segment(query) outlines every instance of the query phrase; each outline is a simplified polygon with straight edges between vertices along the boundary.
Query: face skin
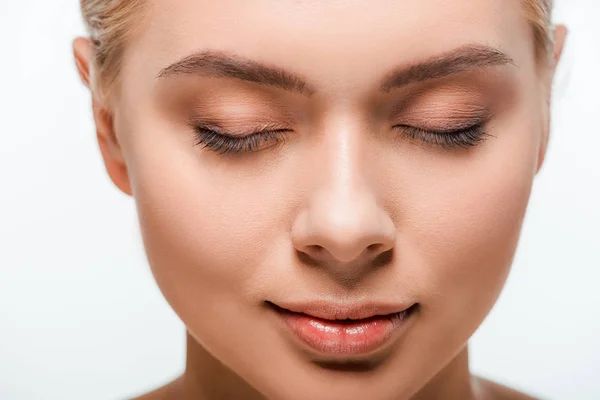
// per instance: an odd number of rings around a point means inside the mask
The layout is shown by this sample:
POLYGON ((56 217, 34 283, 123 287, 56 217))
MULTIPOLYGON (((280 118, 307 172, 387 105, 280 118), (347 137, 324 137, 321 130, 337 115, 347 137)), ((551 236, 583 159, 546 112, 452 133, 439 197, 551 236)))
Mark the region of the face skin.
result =
MULTIPOLYGON (((530 29, 518 0, 327 1, 153 0, 124 56, 119 89, 109 103, 95 98, 95 114, 100 145, 109 174, 117 186, 135 198, 148 260, 161 291, 188 328, 188 364, 185 376, 172 388, 181 398, 366 399, 435 398, 442 393, 468 398, 475 396, 467 366, 466 343, 493 306, 508 275, 535 174, 541 166, 547 141, 549 86, 559 51, 551 67, 539 68, 530 29), (375 301, 418 307, 400 336, 381 350, 362 359, 360 370, 346 371, 328 358, 303 349, 283 331, 274 312, 263 303, 312 300, 348 303, 375 301), (280 132, 257 144, 258 151, 222 154, 195 144, 195 125, 241 136, 266 127, 280 132), (274 81, 285 74, 257 74, 259 64, 296 77, 289 82, 274 81), (220 69, 225 63, 237 76, 228 76, 220 69), (438 137, 433 131, 455 131, 438 137), (455 132, 476 125, 470 133, 455 132), (414 67, 427 62, 430 68, 414 67)), ((89 53, 81 41, 75 49, 83 79, 88 80, 89 53)))

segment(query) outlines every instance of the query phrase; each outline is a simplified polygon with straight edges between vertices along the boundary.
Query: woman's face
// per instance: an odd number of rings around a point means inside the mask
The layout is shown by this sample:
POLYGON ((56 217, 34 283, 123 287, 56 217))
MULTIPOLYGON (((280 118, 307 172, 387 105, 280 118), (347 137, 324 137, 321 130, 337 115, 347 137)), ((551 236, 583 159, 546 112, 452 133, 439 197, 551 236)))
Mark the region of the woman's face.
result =
MULTIPOLYGON (((159 287, 192 336, 217 359, 264 394, 279 399, 403 398, 412 395, 457 355, 494 304, 505 282, 516 246, 533 179, 543 157, 546 132, 546 89, 538 74, 531 31, 518 0, 325 1, 237 0, 157 0, 147 3, 147 12, 125 53, 113 119, 139 215, 147 256, 159 287), (394 330, 385 322, 335 322, 295 315, 289 318, 272 304, 312 314, 330 311, 323 319, 369 316, 409 309, 394 330), (371 313, 350 315, 356 307, 371 313), (262 136, 243 137, 263 130, 262 136)), ((119 158, 104 149, 108 166, 119 158)))

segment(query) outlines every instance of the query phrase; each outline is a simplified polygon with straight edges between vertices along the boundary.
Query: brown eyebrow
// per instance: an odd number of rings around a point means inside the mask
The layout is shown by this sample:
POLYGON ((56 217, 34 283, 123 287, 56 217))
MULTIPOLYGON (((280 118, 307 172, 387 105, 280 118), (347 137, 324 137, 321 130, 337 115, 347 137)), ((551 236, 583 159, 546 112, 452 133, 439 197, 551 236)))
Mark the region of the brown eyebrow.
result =
MULTIPOLYGON (((161 70, 158 78, 183 74, 195 74, 219 77, 228 77, 275 87, 304 94, 311 95, 316 92, 315 88, 301 77, 282 68, 263 64, 258 62, 223 52, 207 50, 199 53, 193 54, 161 70)), ((499 50, 485 45, 467 45, 433 58, 405 67, 401 67, 387 74, 380 84, 380 91, 387 92, 393 89, 431 79, 439 78, 473 69, 510 64, 514 65, 514 61, 507 55, 499 50)))
POLYGON ((454 74, 474 69, 511 64, 515 65, 514 61, 509 56, 497 49, 484 45, 467 45, 420 63, 398 69, 391 72, 385 76, 380 85, 380 90, 384 92, 388 92, 392 89, 427 80, 445 77, 454 74))
POLYGON ((197 74, 218 77, 228 77, 275 87, 304 94, 310 95, 316 91, 302 78, 281 68, 262 64, 257 62, 233 55, 209 50, 189 56, 161 70, 158 76, 160 78, 173 75, 186 74, 197 74))

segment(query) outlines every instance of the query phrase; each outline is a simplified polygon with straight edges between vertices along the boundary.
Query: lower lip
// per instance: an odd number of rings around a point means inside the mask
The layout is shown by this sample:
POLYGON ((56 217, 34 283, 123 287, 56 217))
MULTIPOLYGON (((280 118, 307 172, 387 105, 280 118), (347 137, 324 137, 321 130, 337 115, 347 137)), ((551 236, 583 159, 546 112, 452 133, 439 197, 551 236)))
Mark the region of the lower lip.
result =
POLYGON ((396 331, 405 324, 411 309, 399 313, 386 316, 377 316, 361 320, 345 321, 335 321, 322 319, 277 308, 278 313, 286 324, 296 336, 309 346, 320 353, 330 355, 362 355, 370 353, 382 347, 390 341, 396 331))

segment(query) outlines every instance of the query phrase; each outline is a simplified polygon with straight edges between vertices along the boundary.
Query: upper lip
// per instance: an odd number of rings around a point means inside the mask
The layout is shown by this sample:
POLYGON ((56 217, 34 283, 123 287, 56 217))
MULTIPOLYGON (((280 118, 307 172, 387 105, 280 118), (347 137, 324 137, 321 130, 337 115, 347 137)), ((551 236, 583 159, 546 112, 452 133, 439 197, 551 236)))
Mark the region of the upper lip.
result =
POLYGON ((268 302, 276 307, 289 311, 306 314, 318 318, 328 320, 341 320, 350 319, 357 320, 364 319, 376 316, 387 316, 391 314, 396 314, 407 310, 414 304, 407 304, 377 303, 371 302, 347 304, 321 301, 311 301, 307 302, 268 302))

